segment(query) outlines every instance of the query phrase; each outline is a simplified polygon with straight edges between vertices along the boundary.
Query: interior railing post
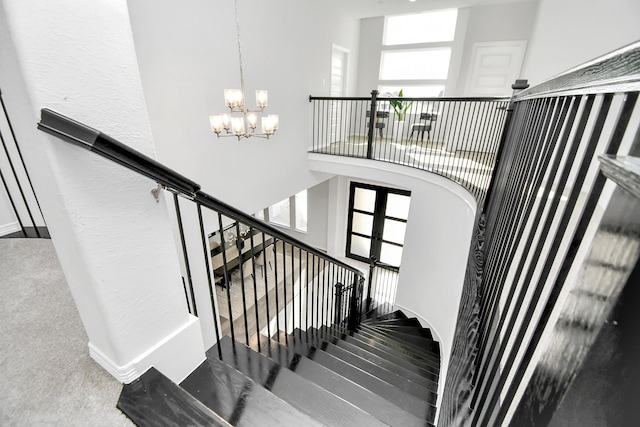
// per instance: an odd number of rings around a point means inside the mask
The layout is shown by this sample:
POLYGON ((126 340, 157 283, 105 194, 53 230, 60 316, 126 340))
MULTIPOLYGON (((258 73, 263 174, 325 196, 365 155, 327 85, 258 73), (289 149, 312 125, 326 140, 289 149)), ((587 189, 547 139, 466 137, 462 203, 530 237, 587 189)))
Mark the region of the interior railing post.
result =
POLYGON ((361 294, 361 282, 357 276, 354 276, 353 281, 352 287, 352 291, 350 295, 349 308, 348 320, 347 327, 350 331, 356 331, 359 322, 358 311, 359 311, 358 306, 359 294, 361 294))
POLYGON ((366 311, 369 311, 371 306, 371 294, 372 290, 373 278, 375 267, 375 261, 376 260, 372 259, 370 260, 369 269, 368 283, 367 290, 366 307, 366 311))
POLYGON ((367 154, 367 159, 372 159, 373 143, 375 132, 376 122, 377 106, 377 102, 378 90, 373 89, 371 93, 371 103, 369 121, 368 133, 367 154))
POLYGON ((501 160, 502 155, 509 131, 514 109, 514 98, 517 93, 529 87, 528 81, 525 79, 517 79, 512 86, 513 92, 506 109, 507 114, 505 120, 503 129, 495 159, 492 175, 486 192, 484 201, 483 212, 487 209, 488 205, 494 185, 494 179, 497 173, 499 164, 501 160))
POLYGON ((335 307, 334 320, 334 324, 338 324, 341 322, 341 318, 342 309, 341 311, 342 303, 342 298, 344 285, 341 283, 335 283, 335 307))
POLYGON ((198 317, 198 313, 196 303, 192 278, 190 266, 189 258, 187 250, 183 224, 182 219, 178 196, 176 193, 173 193, 174 203, 180 238, 186 273, 189 286, 190 294, 192 300, 193 312, 194 317, 198 317))

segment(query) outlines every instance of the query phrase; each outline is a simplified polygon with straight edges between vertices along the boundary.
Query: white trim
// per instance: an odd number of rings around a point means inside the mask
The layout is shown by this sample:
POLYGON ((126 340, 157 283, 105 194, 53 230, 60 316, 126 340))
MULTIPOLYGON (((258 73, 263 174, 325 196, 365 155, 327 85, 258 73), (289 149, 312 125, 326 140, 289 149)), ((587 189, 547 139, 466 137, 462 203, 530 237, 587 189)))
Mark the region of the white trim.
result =
POLYGON ((17 221, 16 222, 0 225, 0 236, 4 236, 12 233, 21 231, 21 227, 17 221))
POLYGON ((179 384, 196 368, 206 359, 199 319, 189 314, 189 320, 181 327, 166 337, 130 362, 124 365, 119 365, 92 343, 88 344, 91 357, 121 383, 129 384, 139 377, 151 367, 156 368, 175 383, 179 384))

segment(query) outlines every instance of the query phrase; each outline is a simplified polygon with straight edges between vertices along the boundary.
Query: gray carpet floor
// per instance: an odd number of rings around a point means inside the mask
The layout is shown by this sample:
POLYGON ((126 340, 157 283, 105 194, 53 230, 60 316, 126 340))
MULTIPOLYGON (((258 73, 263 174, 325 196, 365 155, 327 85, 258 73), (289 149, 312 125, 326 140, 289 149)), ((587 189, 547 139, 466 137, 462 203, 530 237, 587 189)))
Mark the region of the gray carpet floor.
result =
POLYGON ((0 239, 0 363, 0 426, 131 426, 130 421, 115 407, 122 385, 92 360, 89 355, 88 340, 50 240, 40 239, 0 239))

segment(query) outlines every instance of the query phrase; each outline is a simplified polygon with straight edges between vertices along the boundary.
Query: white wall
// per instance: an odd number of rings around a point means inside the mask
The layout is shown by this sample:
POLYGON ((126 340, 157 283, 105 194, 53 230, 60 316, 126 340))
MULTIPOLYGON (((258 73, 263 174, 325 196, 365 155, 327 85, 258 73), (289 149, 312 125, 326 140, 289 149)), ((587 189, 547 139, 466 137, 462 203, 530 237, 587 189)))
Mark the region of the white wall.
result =
MULTIPOLYGON (((330 228, 335 227, 335 241, 330 242, 329 254, 343 256, 345 251, 349 189, 348 181, 353 180, 411 190, 411 203, 405 238, 396 302, 397 306, 406 309, 428 323, 441 345, 442 359, 441 378, 445 378, 452 346, 476 209, 475 199, 465 190, 446 178, 426 172, 397 165, 363 159, 309 154, 309 169, 349 177, 332 180, 332 197, 330 201, 330 228)), ((444 380, 439 386, 444 387, 444 380)))
POLYGON ((153 157, 154 150, 138 72, 125 0, 103 0, 88 2, 77 0, 55 0, 44 3, 33 0, 6 0, 0 5, 0 82, 9 110, 15 113, 13 124, 22 147, 39 198, 55 248, 90 341, 91 356, 121 381, 131 381, 153 364, 175 381, 179 381, 205 358, 198 320, 186 313, 179 268, 164 203, 157 203, 149 193, 153 182, 89 153, 36 130, 40 107, 49 107, 104 132, 153 157))
POLYGON ((208 116, 225 112, 223 89, 240 87, 234 8, 232 0, 220 1, 191 0, 187 2, 159 2, 146 0, 129 2, 131 18, 140 70, 159 160, 178 170, 201 184, 204 191, 247 212, 253 212, 327 179, 326 175, 310 173, 306 167, 306 155, 310 130, 308 95, 329 95, 331 46, 332 42, 350 50, 350 75, 355 76, 358 53, 358 20, 341 16, 338 0, 320 2, 292 0, 269 1, 249 0, 239 2, 241 40, 246 91, 249 104, 254 102, 254 89, 269 89, 269 105, 265 112, 280 115, 280 129, 269 141, 253 138, 239 142, 236 138, 218 139, 209 127, 208 116))
POLYGON ((0 236, 21 231, 20 222, 25 229, 28 236, 38 236, 33 228, 46 226, 39 209, 20 155, 21 151, 13 137, 11 122, 13 113, 5 103, 6 111, 0 112, 0 133, 3 139, 0 151, 0 170, 2 174, 2 181, 0 185, 0 236))
POLYGON ((592 0, 540 0, 540 5, 525 63, 523 75, 534 85, 576 66, 628 44, 640 40, 640 3, 636 0, 610 0, 606 1, 592 0))
MULTIPOLYGON (((473 44, 481 42, 510 41, 517 40, 530 40, 538 7, 538 0, 519 2, 520 3, 482 5, 468 8, 468 23, 464 43, 462 60, 458 75, 458 96, 465 96, 464 91, 467 83, 473 48, 473 44)), ((522 74, 522 78, 527 78, 526 74, 522 74)))
POLYGON ((0 236, 6 235, 18 231, 20 231, 20 227, 4 187, 0 187, 0 236))

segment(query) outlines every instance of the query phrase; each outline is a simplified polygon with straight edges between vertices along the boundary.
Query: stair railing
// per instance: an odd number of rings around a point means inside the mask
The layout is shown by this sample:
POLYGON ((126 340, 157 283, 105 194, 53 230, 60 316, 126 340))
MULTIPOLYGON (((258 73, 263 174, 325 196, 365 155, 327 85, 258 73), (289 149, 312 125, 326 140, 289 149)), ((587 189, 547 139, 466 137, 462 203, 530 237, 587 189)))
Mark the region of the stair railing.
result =
POLYGON ((309 97, 312 107, 312 141, 309 152, 370 159, 404 165, 438 174, 450 179, 466 188, 475 196, 480 206, 483 202, 492 176, 505 122, 509 97, 481 98, 412 98, 381 95, 374 89, 369 97, 309 97))
POLYGON ((438 425, 547 425, 602 326, 602 322, 637 262, 638 240, 637 212, 619 202, 606 170, 606 159, 640 155, 640 41, 514 95, 510 125, 505 131, 504 148, 484 210, 484 218, 479 221, 478 246, 472 254, 466 276, 438 425))
MULTIPOLYGON (((157 197, 161 188, 172 195, 184 267, 183 287, 188 311, 199 318, 205 334, 205 345, 210 348, 225 334, 248 345, 259 333, 280 340, 280 331, 290 333, 296 328, 344 326, 354 330, 359 322, 362 303, 363 274, 358 270, 287 234, 201 191, 200 185, 154 160, 100 132, 46 108, 41 110, 41 119, 38 128, 63 140, 93 152, 155 181, 159 187, 151 191, 157 197), (197 218, 199 233, 189 233, 195 226, 185 227, 186 217, 197 218), (203 247, 200 254, 188 253, 196 239, 195 245, 203 247), (337 306, 337 283, 341 284, 339 297, 342 302, 337 306), (194 271, 204 272, 204 279, 194 271)), ((260 339, 254 341, 260 347, 260 339)))

